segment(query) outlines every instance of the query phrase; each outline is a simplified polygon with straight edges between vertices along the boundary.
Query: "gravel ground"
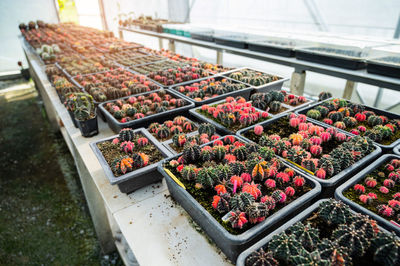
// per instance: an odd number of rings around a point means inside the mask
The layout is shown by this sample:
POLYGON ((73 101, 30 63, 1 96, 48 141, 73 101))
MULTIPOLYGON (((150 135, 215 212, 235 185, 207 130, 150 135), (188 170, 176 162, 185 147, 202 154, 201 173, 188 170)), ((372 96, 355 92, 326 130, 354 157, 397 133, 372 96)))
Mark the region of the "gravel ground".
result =
POLYGON ((5 89, 17 85, 21 88, 14 90, 8 90, 5 94, 0 90, 0 259, 0 265, 122 265, 117 253, 102 256, 86 204, 74 162, 60 134, 52 132, 46 118, 45 110, 39 103, 37 95, 32 83, 17 80, 13 82, 0 82, 0 88, 5 89))

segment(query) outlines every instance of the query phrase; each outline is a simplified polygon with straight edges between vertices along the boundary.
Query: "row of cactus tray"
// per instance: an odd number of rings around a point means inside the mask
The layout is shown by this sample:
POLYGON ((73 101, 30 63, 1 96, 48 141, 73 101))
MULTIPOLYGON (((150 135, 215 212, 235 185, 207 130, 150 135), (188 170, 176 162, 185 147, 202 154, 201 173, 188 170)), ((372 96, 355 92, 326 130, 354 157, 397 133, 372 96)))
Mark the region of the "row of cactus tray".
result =
POLYGON ((242 253, 237 260, 236 265, 241 266, 270 265, 371 265, 394 266, 400 264, 400 240, 397 236, 378 225, 376 221, 368 216, 353 210, 347 205, 342 202, 331 199, 318 201, 276 230, 242 253))
POLYGON ((331 125, 337 128, 341 131, 345 131, 355 135, 367 136, 371 139, 384 150, 391 150, 400 143, 400 115, 392 113, 372 107, 360 104, 353 103, 347 100, 338 98, 331 98, 315 104, 311 106, 297 111, 297 113, 305 115, 317 123, 322 123, 325 125, 331 125))

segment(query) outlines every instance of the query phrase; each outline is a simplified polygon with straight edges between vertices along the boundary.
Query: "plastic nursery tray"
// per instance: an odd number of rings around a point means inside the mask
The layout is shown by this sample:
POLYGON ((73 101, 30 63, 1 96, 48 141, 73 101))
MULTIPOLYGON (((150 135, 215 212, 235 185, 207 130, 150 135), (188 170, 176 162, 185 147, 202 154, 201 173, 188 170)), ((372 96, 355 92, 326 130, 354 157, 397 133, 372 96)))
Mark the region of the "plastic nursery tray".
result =
POLYGON ((191 32, 191 38, 193 39, 205 41, 210 42, 215 42, 215 41, 214 37, 210 34, 198 32, 197 33, 191 32))
POLYGON ((214 42, 217 44, 233 47, 243 49, 247 49, 248 47, 248 43, 247 45, 246 39, 240 36, 230 35, 231 36, 225 35, 221 36, 217 35, 214 35, 214 42))
POLYGON ((400 145, 398 145, 398 146, 394 148, 394 153, 398 155, 400 155, 400 145))
MULTIPOLYGON (((373 59, 367 60, 367 72, 391 77, 400 78, 400 64, 391 64, 390 62, 386 62, 378 59, 373 59)), ((400 61, 400 57, 398 60, 400 61)))
MULTIPOLYGON (((126 123, 121 123, 110 114, 104 107, 105 103, 100 104, 99 107, 101 111, 104 115, 109 126, 113 131, 117 133, 123 128, 136 128, 140 126, 147 126, 150 122, 157 121, 165 117, 174 116, 181 114, 184 115, 189 109, 194 107, 193 103, 183 98, 175 92, 166 89, 167 92, 177 98, 184 100, 186 105, 161 113, 150 115, 143 118, 130 121, 126 123)), ((147 95, 156 91, 150 91, 152 92, 147 92, 134 95, 134 96, 147 95)), ((127 99, 133 95, 129 96, 127 96, 119 99, 122 100, 127 99)))
MULTIPOLYGON (((294 163, 288 162, 292 167, 297 169, 307 176, 320 183, 322 187, 322 197, 332 197, 336 188, 341 184, 345 182, 349 177, 362 167, 366 165, 373 160, 379 156, 382 150, 379 146, 375 145, 375 150, 360 160, 356 162, 351 166, 345 169, 344 170, 328 179, 320 179, 302 169, 301 167, 294 163)), ((274 123, 278 120, 287 116, 284 114, 258 124, 264 127, 268 127, 270 125, 274 123)), ((238 131, 237 134, 248 141, 252 141, 248 139, 244 136, 246 132, 253 129, 256 126, 254 125, 238 131)), ((326 125, 317 124, 325 128, 331 127, 326 125)), ((314 123, 311 119, 307 118, 307 121, 314 123)), ((344 132, 348 136, 354 136, 354 135, 344 132)))
MULTIPOLYGON (((261 240, 243 252, 241 253, 236 262, 236 266, 245 266, 245 262, 248 256, 253 252, 267 245, 274 235, 280 234, 296 223, 301 222, 305 220, 309 217, 316 211, 318 210, 319 206, 322 202, 328 201, 328 199, 323 199, 316 202, 312 205, 307 208, 289 221, 281 226, 281 227, 277 229, 261 240)), ((389 232, 383 227, 379 226, 379 229, 384 232, 389 232)), ((355 211, 351 210, 354 215, 355 211)))
POLYGON ((354 185, 363 180, 364 177, 386 162, 388 162, 392 159, 400 159, 398 155, 387 154, 382 156, 357 174, 349 180, 336 189, 335 194, 335 198, 341 200, 347 204, 353 209, 362 213, 369 215, 373 219, 377 221, 385 227, 391 231, 395 231, 400 237, 400 227, 390 222, 373 212, 354 202, 343 195, 344 192, 354 185))
POLYGON ((252 86, 245 83, 241 82, 235 80, 222 75, 223 74, 218 74, 218 75, 206 77, 174 85, 169 87, 170 89, 175 91, 184 98, 194 103, 196 105, 194 106, 199 106, 221 100, 229 96, 235 97, 237 96, 241 96, 245 98, 247 100, 249 100, 251 92, 253 88, 252 86), (224 78, 234 83, 236 83, 243 84, 247 86, 246 88, 231 92, 220 95, 219 95, 215 97, 200 101, 196 101, 196 100, 179 92, 179 91, 175 89, 180 86, 184 86, 189 85, 200 82, 203 80, 211 79, 209 78, 213 78, 218 81, 224 78))
MULTIPOLYGON (((218 132, 222 135, 234 135, 237 133, 230 130, 221 124, 207 117, 202 114, 196 111, 201 109, 201 106, 199 106, 195 108, 189 110, 190 114, 198 119, 207 123, 214 125, 217 131, 218 132)), ((226 99, 215 102, 213 102, 212 105, 216 105, 218 104, 225 103, 225 100, 226 99)), ((264 111, 256 108, 254 109, 258 110, 257 111, 262 112, 264 111)))
MULTIPOLYGON (((367 110, 372 111, 378 114, 379 115, 383 115, 389 117, 387 118, 396 119, 400 119, 400 115, 383 110, 374 107, 368 106, 363 104, 363 105, 366 109, 367 110)), ((299 109, 295 111, 298 114, 304 114, 304 115, 311 109, 312 109, 317 106, 326 101, 332 100, 334 98, 330 98, 323 101, 317 102, 309 106, 302 109, 299 109)), ((374 142, 374 144, 378 146, 384 151, 392 150, 394 147, 400 144, 400 139, 397 139, 397 140, 390 144, 391 145, 386 145, 374 142)), ((330 126, 321 121, 308 118, 311 122, 321 125, 326 126, 330 126)), ((336 128, 341 132, 343 132, 351 135, 354 136, 353 134, 342 129, 341 129, 336 128)))
MULTIPOLYGON (((137 70, 134 68, 145 66, 147 66, 160 63, 163 62, 168 62, 174 65, 174 69, 176 67, 181 67, 186 65, 188 65, 184 63, 180 63, 176 61, 168 59, 164 60, 162 60, 154 62, 152 62, 135 66, 136 67, 128 68, 128 69, 132 71, 132 72, 136 74, 145 75, 147 76, 150 72, 140 73, 141 72, 137 70)), ((162 71, 173 67, 169 66, 167 66, 162 68, 161 67, 155 70, 156 71, 162 71)))
MULTIPOLYGON (((92 142, 91 141, 90 146, 100 163, 103 170, 111 185, 118 185, 121 192, 128 194, 138 189, 158 181, 162 179, 162 175, 157 171, 157 163, 152 164, 138 169, 121 176, 115 177, 111 169, 103 155, 97 146, 97 144, 107 141, 110 141, 119 135, 114 135, 114 136, 99 140, 100 141, 92 142)), ((148 138, 149 142, 156 146, 165 159, 173 155, 167 150, 149 133, 143 128, 139 128, 133 131, 136 133, 140 133, 147 138, 148 138)))
POLYGON ((302 60, 314 62, 326 65, 336 66, 337 67, 355 70, 364 69, 366 65, 365 59, 358 57, 346 56, 338 54, 326 53, 310 50, 317 47, 310 47, 308 48, 299 48, 295 49, 295 54, 297 59, 302 60))
MULTIPOLYGON (((78 76, 75 76, 70 79, 73 84, 78 87, 84 92, 89 94, 91 93, 87 92, 85 88, 77 81, 74 79, 78 76)), ((146 79, 154 83, 158 88, 147 92, 153 92, 163 88, 161 85, 153 81, 149 78, 146 77, 146 79)), ((94 100, 93 101, 96 107, 102 103, 105 103, 114 101, 122 98, 120 98, 116 99, 109 100, 102 102, 98 102, 94 100)), ((104 71, 86 74, 85 75, 81 75, 81 77, 84 77, 96 74, 100 74, 111 71, 109 69, 108 71, 104 71)), ((145 75, 134 73, 133 73, 127 69, 123 69, 135 75, 139 75, 143 76, 145 75)), ((134 94, 133 95, 129 95, 129 96, 133 96, 138 94, 134 94)), ((103 114, 102 117, 104 117, 103 114)), ((105 121, 104 118, 103 120, 105 121)))
MULTIPOLYGON (((279 80, 271 82, 268 83, 263 85, 257 86, 253 86, 253 93, 260 92, 267 92, 273 90, 281 90, 283 83, 289 80, 289 78, 285 78, 278 75, 272 74, 274 73, 269 73, 249 67, 241 67, 243 68, 239 68, 229 71, 223 73, 224 76, 229 77, 229 74, 240 71, 246 69, 264 73, 269 75, 273 75, 278 76, 279 80)), ((247 85, 251 86, 251 83, 247 85)))
MULTIPOLYGON (((297 169, 293 168, 297 173, 305 177, 306 183, 313 188, 308 192, 270 216, 264 221, 258 224, 239 235, 234 235, 230 233, 203 207, 182 187, 176 183, 173 179, 163 168, 163 163, 167 160, 163 160, 158 165, 158 170, 165 178, 169 191, 176 201, 186 210, 196 223, 200 225, 207 234, 226 255, 233 263, 239 254, 259 240, 268 233, 277 228, 286 221, 295 215, 295 213, 305 208, 321 191, 321 187, 318 183, 307 177, 297 169)), ((177 159, 179 155, 168 159, 169 160, 177 159)), ((244 142, 248 142, 244 139, 234 136, 244 142)), ((283 162, 286 166, 291 167, 288 163, 283 162)), ((211 142, 200 146, 210 145, 211 142)))
POLYGON ((294 47, 287 46, 281 45, 275 45, 272 43, 268 41, 248 41, 248 50, 264 53, 270 54, 287 57, 294 57, 295 55, 294 47))

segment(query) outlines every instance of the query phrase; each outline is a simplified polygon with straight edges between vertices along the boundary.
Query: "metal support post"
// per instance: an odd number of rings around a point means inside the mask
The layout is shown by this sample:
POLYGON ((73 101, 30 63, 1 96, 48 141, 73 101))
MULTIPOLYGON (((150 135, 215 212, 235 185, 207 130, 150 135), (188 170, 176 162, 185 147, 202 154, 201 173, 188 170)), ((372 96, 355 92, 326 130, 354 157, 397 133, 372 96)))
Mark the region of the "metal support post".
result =
POLYGON ((343 93, 342 98, 350 100, 352 96, 353 92, 357 85, 357 83, 353 81, 347 80, 346 83, 345 88, 343 93))
POLYGON ((119 32, 119 38, 123 40, 124 39, 123 32, 120 28, 118 32, 119 32))
POLYGON ((383 88, 379 87, 378 90, 374 103, 373 107, 374 105, 374 107, 378 107, 379 104, 381 100, 383 92, 383 88))
POLYGON ((163 48, 163 39, 162 38, 158 38, 159 46, 159 50, 162 50, 163 48))
POLYGON ((296 69, 292 74, 290 88, 291 93, 293 93, 300 96, 303 95, 304 91, 305 84, 306 72, 305 70, 298 70, 296 69))
POLYGON ((173 40, 169 40, 168 46, 169 48, 168 49, 173 52, 175 53, 175 41, 173 40))
POLYGON ((217 50, 217 52, 216 63, 222 65, 223 63, 223 51, 221 50, 217 50))

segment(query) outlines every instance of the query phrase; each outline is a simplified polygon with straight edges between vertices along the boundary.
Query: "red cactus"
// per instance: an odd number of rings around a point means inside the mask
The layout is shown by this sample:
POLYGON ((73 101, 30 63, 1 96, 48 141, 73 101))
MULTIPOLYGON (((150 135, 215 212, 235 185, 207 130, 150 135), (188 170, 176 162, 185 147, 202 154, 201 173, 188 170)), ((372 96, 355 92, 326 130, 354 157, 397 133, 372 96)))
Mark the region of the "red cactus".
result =
POLYGON ((393 198, 396 200, 400 200, 400 192, 396 192, 398 193, 393 194, 393 198))
POLYGON ((377 185, 377 181, 373 178, 371 177, 367 177, 365 180, 365 184, 369 187, 373 188, 374 187, 377 185))
POLYGON ((286 183, 288 183, 290 180, 290 178, 288 174, 283 172, 279 172, 278 174, 277 172, 276 179, 277 181, 283 184, 286 183))
POLYGON ((259 136, 263 133, 263 127, 260 125, 256 125, 254 128, 254 133, 259 136))
POLYGON ((358 184, 354 185, 354 190, 360 194, 364 193, 365 191, 365 187, 361 184, 358 184))
POLYGON ((332 120, 328 118, 324 118, 323 121, 325 123, 329 125, 332 125, 333 123, 333 121, 332 120))
POLYGON ((313 154, 315 156, 319 156, 322 152, 322 147, 318 145, 314 145, 310 147, 310 151, 312 155, 313 154))
POLYGON ((276 134, 273 134, 269 136, 270 139, 274 141, 278 141, 282 138, 280 136, 276 134))
POLYGON ((310 140, 313 144, 314 145, 320 145, 322 144, 322 140, 321 137, 317 136, 314 136, 310 138, 310 140))
POLYGON ((146 146, 148 143, 149 142, 147 138, 143 137, 139 138, 137 140, 138 145, 142 147, 146 146))
POLYGON ((235 195, 237 188, 237 187, 241 187, 243 185, 243 181, 242 178, 236 175, 235 175, 230 178, 230 182, 233 186, 233 192, 235 195))
POLYGON ((225 185, 219 184, 220 185, 216 185, 214 188, 218 195, 224 194, 227 193, 227 189, 226 189, 225 185))
POLYGON ((394 215, 394 212, 392 208, 386 205, 378 205, 377 207, 378 213, 379 213, 385 216, 390 217, 394 215))
POLYGON ((388 177, 395 182, 397 182, 397 184, 400 180, 400 174, 399 172, 395 172, 393 171, 389 173, 388 177))
POLYGON ((379 189, 380 192, 384 194, 385 194, 389 193, 389 189, 387 187, 383 186, 382 185, 379 189))
POLYGON ((119 138, 114 138, 112 141, 113 144, 118 144, 119 142, 119 138))
POLYGON ((351 128, 350 133, 356 135, 360 135, 360 131, 356 129, 352 129, 351 128))
POLYGON ((358 126, 357 129, 359 131, 363 133, 364 132, 366 132, 366 127, 362 126, 358 126))
POLYGON ((120 147, 121 151, 125 152, 126 153, 132 153, 135 146, 135 144, 133 142, 129 141, 125 141, 121 143, 120 147))
POLYGON ((340 142, 342 142, 346 140, 346 135, 343 133, 340 132, 336 134, 335 139, 340 142))
POLYGON ((321 138, 323 142, 327 142, 330 141, 331 137, 331 134, 328 132, 323 132, 320 134, 320 138, 321 138))
POLYGON ((388 188, 393 188, 395 185, 395 181, 394 181, 391 179, 386 179, 383 181, 383 185, 388 188))
POLYGON ((312 135, 316 135, 318 136, 322 133, 323 129, 322 127, 315 125, 313 125, 308 128, 308 132, 312 135))
POLYGON ((363 194, 359 196, 359 200, 365 204, 370 204, 373 200, 370 196, 363 194))
POLYGON ((271 179, 267 179, 265 182, 265 186, 269 188, 274 188, 276 187, 276 183, 275 180, 271 179))
POLYGON ((326 177, 326 172, 323 168, 319 168, 316 172, 315 174, 316 176, 317 177, 321 179, 325 179, 326 177))
POLYGON ((285 189, 285 193, 288 197, 292 197, 295 193, 295 189, 292 187, 290 186, 285 189))
POLYGON ((305 179, 304 178, 300 176, 296 176, 295 178, 294 176, 293 183, 296 187, 300 187, 304 186, 305 182, 305 179))
POLYGON ((298 126, 298 130, 301 131, 307 131, 308 129, 308 124, 306 123, 300 123, 298 126))
POLYGON ((296 128, 299 126, 300 122, 301 122, 299 118, 291 118, 289 121, 290 126, 296 128))
POLYGON ((396 211, 399 211, 400 209, 400 201, 396 200, 389 200, 388 203, 389 206, 396 211))
POLYGON ((244 182, 248 182, 248 183, 252 181, 251 175, 247 173, 242 173, 240 177, 241 177, 244 182))
POLYGON ((359 122, 362 122, 366 120, 366 115, 362 113, 358 113, 354 115, 355 119, 359 122))
POLYGON ((368 196, 372 198, 373 199, 377 199, 377 195, 374 193, 368 193, 368 196))
POLYGON ((250 182, 252 183, 245 183, 242 188, 242 192, 246 192, 250 194, 254 197, 255 200, 257 200, 260 195, 261 197, 261 193, 262 195, 260 188, 259 190, 259 185, 254 183, 255 182, 250 182))
POLYGON ((246 224, 248 221, 245 213, 238 210, 234 212, 232 211, 230 212, 230 216, 229 221, 230 221, 233 228, 237 228, 241 229, 245 223, 246 224))

